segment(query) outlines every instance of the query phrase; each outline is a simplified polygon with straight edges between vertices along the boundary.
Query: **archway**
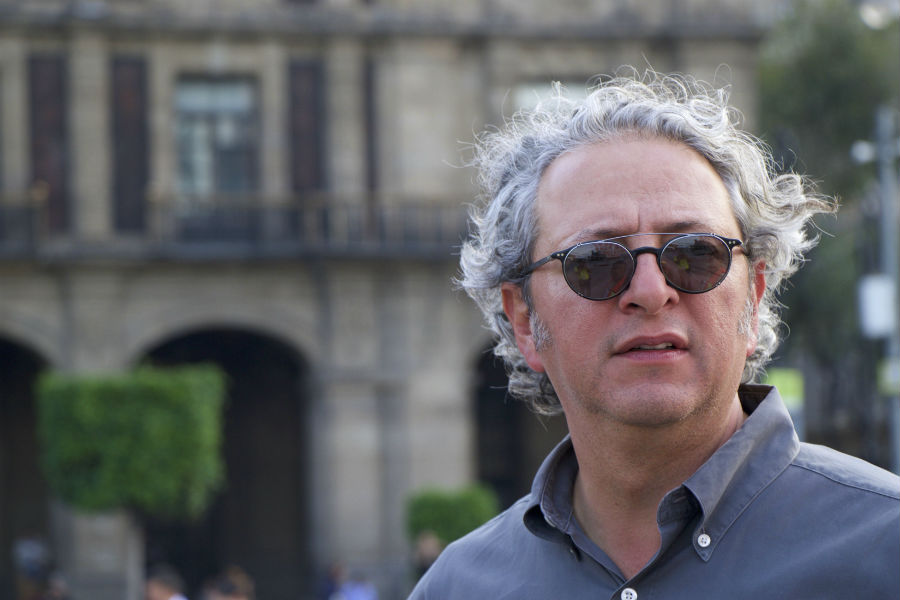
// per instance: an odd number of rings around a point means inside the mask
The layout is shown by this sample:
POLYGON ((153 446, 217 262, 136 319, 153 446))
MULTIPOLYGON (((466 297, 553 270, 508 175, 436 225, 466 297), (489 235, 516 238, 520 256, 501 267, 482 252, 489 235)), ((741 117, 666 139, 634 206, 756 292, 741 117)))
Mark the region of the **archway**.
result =
POLYGON ((565 421, 561 416, 549 417, 539 417, 530 411, 524 403, 509 396, 507 392, 508 379, 501 360, 496 358, 490 351, 484 351, 476 364, 475 403, 477 475, 479 480, 488 485, 497 493, 502 507, 507 507, 530 490, 534 475, 547 454, 567 433, 565 421))
POLYGON ((17 542, 28 539, 40 540, 45 544, 50 540, 49 491, 42 474, 36 427, 36 410, 34 398, 34 385, 38 374, 47 365, 42 358, 30 350, 16 343, 0 338, 0 598, 17 598, 20 593, 15 591, 17 586, 21 588, 29 584, 17 575, 13 552, 17 542))
POLYGON ((223 447, 228 483, 205 516, 198 523, 169 523, 151 520, 145 523, 148 563, 169 562, 185 576, 194 598, 204 581, 230 564, 242 567, 255 579, 259 598, 300 597, 310 588, 310 574, 304 570, 310 564, 307 458, 311 449, 307 448, 308 370, 304 360, 292 349, 278 341, 252 332, 229 329, 209 329, 186 334, 161 344, 147 353, 146 362, 158 365, 175 365, 209 361, 220 366, 228 376, 228 400, 226 404, 223 447))

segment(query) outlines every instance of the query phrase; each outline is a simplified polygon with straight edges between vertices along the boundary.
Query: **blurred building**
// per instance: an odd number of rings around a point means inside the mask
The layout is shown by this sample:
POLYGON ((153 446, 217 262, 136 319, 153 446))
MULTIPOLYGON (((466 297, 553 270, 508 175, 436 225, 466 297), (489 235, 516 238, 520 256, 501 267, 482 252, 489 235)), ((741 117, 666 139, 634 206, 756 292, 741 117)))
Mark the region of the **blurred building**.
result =
POLYGON ((39 472, 32 384, 42 368, 81 372, 127 369, 145 361, 168 365, 212 359, 231 377, 225 448, 229 484, 199 524, 142 522, 146 560, 173 563, 193 586, 228 564, 238 563, 256 578, 260 598, 308 598, 328 563, 338 559, 370 574, 386 598, 404 597, 410 583, 403 506, 409 493, 426 485, 454 486, 480 479, 494 486, 506 502, 526 491, 537 463, 565 429, 558 421, 543 425, 504 399, 502 370, 485 353, 490 340, 473 305, 451 288, 467 203, 475 194, 461 142, 544 93, 551 79, 580 87, 592 76, 625 64, 689 72, 708 81, 733 84, 733 98, 753 128, 756 48, 761 34, 777 13, 779 1, 639 0, 305 0, 0 0, 0 598, 12 597, 16 571, 12 549, 17 540, 43 537, 77 590, 101 590, 118 576, 78 553, 86 534, 53 524, 50 494, 39 472))

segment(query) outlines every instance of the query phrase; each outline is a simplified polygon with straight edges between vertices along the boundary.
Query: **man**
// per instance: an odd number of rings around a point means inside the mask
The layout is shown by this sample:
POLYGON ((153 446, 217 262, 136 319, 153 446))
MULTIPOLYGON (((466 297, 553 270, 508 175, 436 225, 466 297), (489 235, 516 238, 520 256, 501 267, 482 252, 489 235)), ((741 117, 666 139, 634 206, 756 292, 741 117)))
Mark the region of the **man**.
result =
POLYGON ((643 78, 614 78, 601 83, 584 102, 572 103, 560 97, 479 140, 476 154, 486 201, 474 216, 475 234, 462 250, 462 285, 479 305, 498 338, 495 352, 507 362, 511 391, 541 413, 564 412, 570 434, 545 460, 529 494, 496 518, 448 548, 416 586, 412 599, 787 598, 900 598, 900 480, 884 470, 825 448, 800 443, 776 389, 748 384, 775 350, 778 321, 774 292, 813 244, 803 230, 813 214, 833 210, 829 202, 810 193, 796 175, 774 175, 760 143, 736 129, 724 94, 685 78, 650 74, 643 78))

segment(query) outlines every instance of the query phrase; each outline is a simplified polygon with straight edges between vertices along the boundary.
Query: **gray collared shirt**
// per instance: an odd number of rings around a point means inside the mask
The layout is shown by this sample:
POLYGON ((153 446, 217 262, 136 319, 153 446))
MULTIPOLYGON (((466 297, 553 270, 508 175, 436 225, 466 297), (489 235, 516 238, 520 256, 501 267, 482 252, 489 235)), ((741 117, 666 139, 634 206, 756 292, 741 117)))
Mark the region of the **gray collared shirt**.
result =
POLYGON ((900 479, 887 471, 827 448, 799 442, 778 391, 764 386, 741 386, 740 397, 746 411, 751 414, 742 427, 681 486, 668 493, 659 505, 657 518, 662 542, 657 555, 633 578, 627 580, 606 554, 587 537, 573 515, 572 490, 578 468, 570 439, 566 439, 546 458, 534 481, 531 493, 485 525, 449 546, 416 586, 409 600, 438 599, 566 599, 613 599, 617 600, 751 598, 825 599, 836 598, 900 599, 900 479))

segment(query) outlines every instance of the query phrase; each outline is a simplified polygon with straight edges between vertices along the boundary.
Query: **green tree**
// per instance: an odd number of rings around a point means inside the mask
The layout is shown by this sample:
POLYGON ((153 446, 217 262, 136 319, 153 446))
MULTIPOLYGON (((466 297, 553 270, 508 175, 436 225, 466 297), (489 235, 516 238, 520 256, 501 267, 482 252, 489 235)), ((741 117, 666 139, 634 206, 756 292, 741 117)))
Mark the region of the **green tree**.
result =
MULTIPOLYGON (((872 269, 874 222, 862 203, 875 178, 874 166, 854 164, 849 151, 854 141, 872 138, 876 108, 884 104, 897 108, 900 82, 900 30, 896 22, 880 30, 870 29, 862 22, 855 3, 848 0, 796 0, 789 15, 769 33, 761 48, 759 79, 759 105, 761 130, 784 169, 804 173, 817 183, 819 192, 838 198, 842 207, 838 217, 821 220, 822 241, 781 297, 786 307, 784 315, 790 334, 780 355, 787 358, 803 355, 808 365, 813 362, 826 397, 818 399, 821 410, 847 413, 851 417, 845 428, 865 433, 871 428, 874 369, 877 348, 859 334, 856 282, 862 274, 872 269)), ((811 431, 810 439, 826 442, 885 465, 887 457, 879 454, 878 445, 841 431, 811 431)))
POLYGON ((424 532, 433 532, 440 540, 445 545, 463 536, 499 513, 499 505, 496 495, 487 487, 480 485, 470 485, 457 490, 446 490, 431 488, 416 492, 407 501, 407 530, 412 539, 424 532))
POLYGON ((210 364, 169 369, 142 367, 132 372, 103 375, 52 372, 42 375, 37 385, 38 431, 42 447, 42 465, 49 484, 58 497, 74 507, 91 511, 124 508, 159 517, 198 517, 224 482, 224 465, 221 457, 222 419, 225 385, 223 372, 210 364))
POLYGON ((759 78, 761 127, 785 167, 807 172, 820 181, 822 191, 849 199, 857 195, 874 176, 874 168, 853 164, 849 157, 849 150, 854 141, 871 136, 876 108, 883 104, 897 105, 900 82, 900 31, 895 23, 881 30, 870 29, 860 19, 855 3, 845 0, 795 0, 791 14, 773 29, 762 45, 759 78))

